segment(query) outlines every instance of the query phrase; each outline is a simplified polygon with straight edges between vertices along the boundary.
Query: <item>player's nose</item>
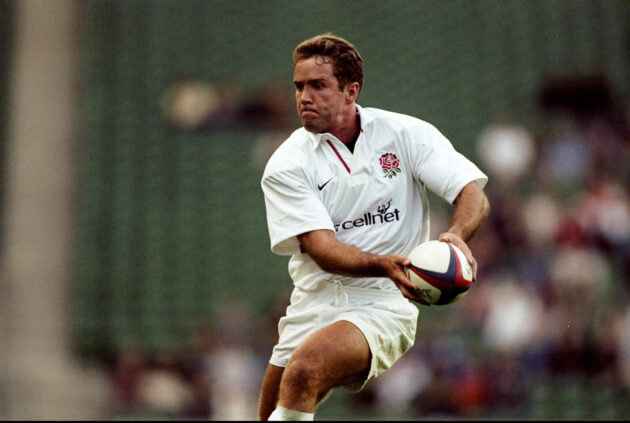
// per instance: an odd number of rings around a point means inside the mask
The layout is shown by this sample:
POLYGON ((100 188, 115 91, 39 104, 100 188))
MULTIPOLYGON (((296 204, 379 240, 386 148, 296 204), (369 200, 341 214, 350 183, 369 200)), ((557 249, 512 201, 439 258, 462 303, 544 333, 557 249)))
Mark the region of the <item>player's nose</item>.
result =
POLYGON ((303 104, 311 104, 312 102, 312 97, 310 91, 308 87, 306 87, 299 93, 298 98, 300 103, 303 104))

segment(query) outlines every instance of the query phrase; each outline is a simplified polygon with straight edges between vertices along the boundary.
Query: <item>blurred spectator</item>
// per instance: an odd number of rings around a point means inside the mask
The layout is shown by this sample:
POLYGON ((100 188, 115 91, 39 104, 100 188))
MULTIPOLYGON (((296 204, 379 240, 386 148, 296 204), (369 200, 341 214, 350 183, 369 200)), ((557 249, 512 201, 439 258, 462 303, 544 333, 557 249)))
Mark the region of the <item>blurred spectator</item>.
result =
POLYGON ((497 184, 511 185, 529 171, 536 154, 533 137, 528 129, 521 125, 513 124, 497 124, 486 127, 481 133, 477 146, 477 151, 484 167, 489 172, 490 176, 495 178, 497 184))
POLYGON ((408 354, 402 358, 387 372, 382 375, 379 384, 373 384, 372 392, 374 396, 372 405, 378 409, 383 410, 395 410, 399 413, 404 413, 411 410, 416 397, 429 388, 432 378, 431 370, 428 365, 420 354, 408 354))
POLYGON ((109 417, 116 418, 148 417, 173 418, 183 417, 192 418, 207 418, 211 416, 207 387, 198 385, 198 374, 191 374, 186 372, 185 362, 178 353, 164 348, 157 352, 154 359, 150 359, 147 354, 136 348, 130 347, 124 347, 119 350, 110 378, 112 395, 109 402, 108 413, 109 417), (200 403, 200 396, 202 401, 206 401, 206 405, 200 403), (200 387, 204 392, 199 392, 200 387))
POLYGON ((227 79, 210 82, 196 76, 181 76, 164 92, 162 103, 162 117, 172 129, 182 132, 201 132, 217 130, 241 129, 250 129, 263 131, 282 130, 294 125, 295 115, 290 88, 275 80, 264 81, 256 88, 244 91, 239 85, 227 79))
POLYGON ((542 147, 538 172, 561 192, 573 192, 586 182, 589 175, 590 168, 593 164, 591 146, 583 133, 572 118, 564 117, 550 122, 551 130, 542 147))
POLYGON ((457 405, 452 395, 452 383, 447 374, 446 370, 443 366, 439 365, 433 369, 432 376, 427 387, 416 396, 412 403, 414 406, 414 414, 420 416, 425 416, 431 419, 451 419, 457 415, 457 405))
POLYGON ((231 103, 226 100, 225 96, 221 95, 220 87, 217 87, 198 78, 192 77, 186 77, 178 80, 168 89, 163 98, 162 110, 163 116, 174 128, 186 131, 193 131, 198 130, 207 122, 210 117, 217 120, 230 115, 231 103))
POLYGON ((452 384, 452 395, 456 410, 457 415, 466 418, 477 418, 482 416, 488 404, 490 391, 489 382, 487 376, 480 367, 480 363, 474 359, 469 359, 464 362, 462 369, 458 372, 457 377, 452 384))
POLYGON ((193 419, 208 419, 213 417, 214 413, 212 406, 212 401, 213 387, 211 383, 211 379, 205 370, 205 360, 207 352, 210 350, 213 340, 213 333, 212 328, 207 327, 206 324, 194 331, 190 337, 188 346, 184 355, 182 355, 181 364, 182 374, 188 385, 190 390, 190 398, 183 411, 182 417, 193 419))
POLYGON ((146 370, 146 360, 142 351, 136 347, 130 346, 124 346, 118 352, 114 360, 110 374, 111 392, 109 403, 109 412, 113 415, 119 415, 132 414, 138 411, 142 408, 141 390, 146 370))
POLYGON ((532 249, 543 250, 548 253, 553 249, 554 239, 554 235, 558 230, 561 210, 560 206, 549 193, 542 191, 538 191, 533 193, 522 201, 523 205, 523 214, 526 232, 532 249))
POLYGON ((577 223, 580 227, 580 231, 589 239, 592 244, 618 263, 622 265, 630 261, 630 197, 627 186, 624 187, 620 181, 604 175, 600 180, 586 188, 580 198, 577 208, 577 223))
POLYGON ((621 385, 627 390, 630 390, 630 302, 627 301, 624 308, 620 309, 619 313, 616 317, 614 325, 612 329, 617 340, 617 353, 619 361, 618 366, 619 377, 621 385))
POLYGON ((497 276, 500 281, 487 281, 494 285, 489 302, 483 329, 483 337, 489 347, 502 354, 516 354, 532 342, 534 342, 541 324, 542 310, 542 304, 535 292, 526 285, 516 281, 514 275, 505 273, 497 276))
POLYGON ((253 330, 251 313, 246 302, 233 301, 224 303, 216 312, 213 323, 214 331, 213 341, 205 356, 205 371, 214 388, 212 398, 213 418, 220 420, 256 420, 259 383, 262 379, 263 369, 260 365, 252 345, 253 330))
POLYGON ((172 352, 163 349, 159 351, 153 365, 146 370, 144 375, 139 394, 144 410, 151 415, 173 418, 183 415, 187 406, 192 401, 192 393, 181 372, 180 363, 178 356, 172 352))

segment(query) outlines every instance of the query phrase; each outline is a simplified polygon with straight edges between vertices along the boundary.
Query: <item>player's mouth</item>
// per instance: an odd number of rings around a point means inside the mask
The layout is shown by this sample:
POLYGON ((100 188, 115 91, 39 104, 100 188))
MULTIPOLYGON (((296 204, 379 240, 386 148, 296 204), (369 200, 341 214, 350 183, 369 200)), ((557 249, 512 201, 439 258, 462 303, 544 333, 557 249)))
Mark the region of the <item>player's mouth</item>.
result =
POLYGON ((300 112, 300 116, 305 117, 310 115, 313 116, 317 114, 317 113, 315 110, 311 109, 302 109, 300 112))

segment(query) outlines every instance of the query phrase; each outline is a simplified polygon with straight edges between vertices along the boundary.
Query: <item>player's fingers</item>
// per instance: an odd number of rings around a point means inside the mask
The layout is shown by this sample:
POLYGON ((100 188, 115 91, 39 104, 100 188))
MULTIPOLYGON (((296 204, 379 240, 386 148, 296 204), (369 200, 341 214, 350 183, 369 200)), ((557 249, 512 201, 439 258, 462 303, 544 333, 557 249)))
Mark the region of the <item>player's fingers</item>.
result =
POLYGON ((467 258, 471 257, 472 255, 468 246, 460 237, 454 234, 446 232, 439 235, 438 240, 443 242, 447 242, 451 243, 459 248, 465 254, 467 258))
POLYGON ((396 264, 400 267, 404 268, 410 265, 412 261, 408 258, 404 256, 396 254, 395 254, 391 256, 396 264))
POLYGON ((416 293, 417 289, 417 286, 410 280, 405 272, 401 272, 401 273, 397 275, 396 280, 398 286, 401 286, 406 288, 409 292, 416 293))
POLYGON ((471 266, 472 272, 472 280, 474 281, 476 280, 477 268, 477 262, 469 248, 466 245, 466 249, 460 248, 464 254, 468 262, 471 266))
POLYGON ((394 281, 405 297, 413 301, 415 301, 427 306, 431 305, 425 301, 421 295, 420 290, 415 283, 413 283, 403 272, 403 275, 395 279, 394 281))
POLYGON ((405 286, 399 286, 399 287, 404 296, 409 299, 420 303, 424 305, 430 306, 430 304, 425 301, 420 294, 420 292, 418 288, 410 289, 405 286))
POLYGON ((476 258, 475 260, 473 256, 472 259, 472 263, 470 260, 469 263, 471 264, 472 272, 472 281, 476 281, 477 269, 477 263, 476 258))
POLYGON ((454 234, 446 232, 439 235, 438 240, 443 242, 447 242, 451 243, 459 248, 462 252, 471 266, 473 276, 471 280, 476 281, 477 267, 477 262, 467 244, 459 237, 454 234))
POLYGON ((455 244, 462 251, 471 267, 473 276, 472 280, 474 281, 476 280, 477 266, 477 262, 472 253, 470 249, 465 242, 462 241, 459 245, 455 244))
POLYGON ((407 267, 412 264, 410 259, 401 255, 392 255, 391 258, 395 264, 395 268, 390 272, 390 278, 402 292, 403 296, 413 301, 429 306, 430 304, 425 301, 420 294, 420 291, 416 284, 411 281, 407 274, 407 267))

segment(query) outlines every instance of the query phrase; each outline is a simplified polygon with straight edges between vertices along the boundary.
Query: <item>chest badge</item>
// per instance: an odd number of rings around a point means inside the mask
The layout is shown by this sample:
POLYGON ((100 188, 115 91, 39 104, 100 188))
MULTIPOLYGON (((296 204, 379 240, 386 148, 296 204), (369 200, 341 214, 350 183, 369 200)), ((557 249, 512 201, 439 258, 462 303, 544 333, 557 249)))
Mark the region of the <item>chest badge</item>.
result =
POLYGON ((384 177, 393 178, 391 177, 397 176, 398 173, 401 173, 401 169, 399 167, 400 161, 395 154, 391 153, 386 153, 380 156, 379 161, 384 173, 384 177))

